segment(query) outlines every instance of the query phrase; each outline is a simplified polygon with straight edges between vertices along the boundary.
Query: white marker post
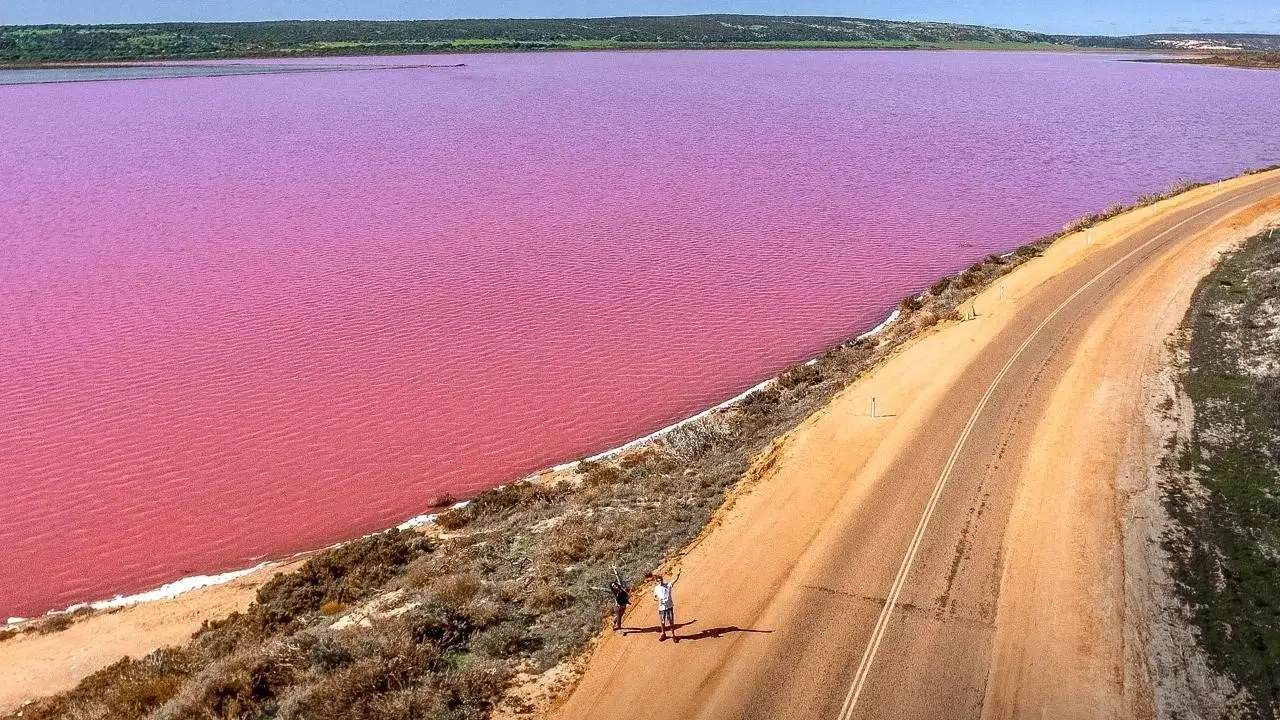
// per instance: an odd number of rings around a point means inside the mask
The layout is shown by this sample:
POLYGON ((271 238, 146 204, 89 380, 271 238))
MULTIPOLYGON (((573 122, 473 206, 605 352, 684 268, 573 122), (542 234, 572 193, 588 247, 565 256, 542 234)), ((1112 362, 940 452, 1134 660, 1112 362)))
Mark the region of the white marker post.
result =
POLYGON ((1001 285, 999 289, 999 300, 1001 301, 1005 300, 1006 294, 1006 290, 1005 285, 1001 285))
POLYGON ((1092 230, 1091 230, 1087 232, 1087 239, 1086 243, 1088 247, 1092 245, 1092 230))
POLYGON ((870 402, 870 416, 873 420, 877 417, 876 404, 876 399, 873 395, 870 402))

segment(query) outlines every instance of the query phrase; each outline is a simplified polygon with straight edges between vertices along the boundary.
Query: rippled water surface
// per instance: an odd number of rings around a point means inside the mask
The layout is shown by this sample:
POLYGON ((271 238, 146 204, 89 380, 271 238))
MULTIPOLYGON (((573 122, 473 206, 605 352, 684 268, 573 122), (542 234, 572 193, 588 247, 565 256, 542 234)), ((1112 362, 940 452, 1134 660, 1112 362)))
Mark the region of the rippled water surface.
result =
POLYGON ((1033 54, 725 51, 715 52, 498 54, 463 58, 467 66, 0 86, 0 617, 143 589, 184 575, 220 571, 388 526, 417 513, 444 490, 461 496, 550 464, 612 446, 707 406, 879 320, 897 299, 943 273, 1053 230, 1077 215, 1187 177, 1213 179, 1280 159, 1280 75, 1215 68, 1125 63, 1106 56, 1033 54))

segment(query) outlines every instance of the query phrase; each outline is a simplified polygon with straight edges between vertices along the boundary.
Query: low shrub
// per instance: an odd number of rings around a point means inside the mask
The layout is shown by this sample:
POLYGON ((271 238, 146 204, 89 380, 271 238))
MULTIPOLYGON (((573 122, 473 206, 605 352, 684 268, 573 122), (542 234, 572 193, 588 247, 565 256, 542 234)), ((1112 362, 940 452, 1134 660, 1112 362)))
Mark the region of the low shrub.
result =
POLYGON ((258 590, 256 602, 247 614, 265 632, 270 633, 320 611, 323 605, 330 602, 345 604, 361 600, 395 576, 414 559, 432 550, 431 542, 422 535, 408 531, 394 530, 348 543, 313 557, 295 572, 276 576, 258 590))
POLYGON ((816 364, 805 364, 795 365, 779 375, 776 381, 777 386, 783 389, 792 389, 817 383, 822 379, 822 374, 816 364))
POLYGON ((152 713, 176 695, 194 672, 195 666, 187 652, 179 649, 161 649, 138 660, 125 658, 85 678, 74 689, 58 695, 38 700, 24 708, 14 716, 29 720, 84 720, 140 718, 152 713))
POLYGON ((429 585, 429 596, 442 604, 460 607, 468 604, 478 596, 482 588, 482 580, 474 573, 446 575, 436 578, 429 585))
POLYGON ((455 509, 443 514, 437 519, 437 523, 446 530, 458 530, 481 518, 496 520, 509 516, 518 509, 539 505, 548 505, 559 499, 564 493, 561 488, 535 483, 512 483, 483 493, 461 508, 455 509))
POLYGON ((570 598, 569 594, 558 584, 539 578, 532 582, 523 596, 523 606, 534 615, 550 613, 565 608, 570 598))
POLYGON ((579 465, 578 471, 587 487, 596 487, 612 485, 621 481, 624 477, 623 469, 610 463, 585 461, 579 465))
POLYGON ((769 414, 776 409, 780 401, 778 389, 772 385, 749 393, 741 402, 739 407, 745 414, 764 416, 769 414))
POLYGON ((350 665, 356 658, 349 649, 330 634, 326 633, 318 637, 310 636, 314 638, 313 642, 306 648, 311 670, 315 671, 321 674, 326 674, 350 665))
POLYGON ((727 420, 724 413, 713 413, 696 422, 688 423, 665 434, 657 443, 671 456, 685 462, 694 462, 701 459, 717 448, 726 447, 740 440, 736 426, 727 420))
POLYGON ((471 648, 476 654, 499 660, 515 657, 532 648, 535 641, 529 635, 526 628, 518 621, 507 621, 492 626, 477 634, 471 641, 471 648))
POLYGON ((36 633, 42 635, 50 634, 63 631, 71 627, 75 623, 75 619, 70 613, 59 613, 47 617, 34 624, 31 629, 36 633))
POLYGON ((458 503, 457 497, 447 492, 438 496, 431 501, 429 505, 430 508, 447 508, 458 503))
POLYGON ((347 610, 348 605, 340 601, 334 600, 329 600, 321 605, 319 611, 322 616, 332 616, 337 615, 347 610))

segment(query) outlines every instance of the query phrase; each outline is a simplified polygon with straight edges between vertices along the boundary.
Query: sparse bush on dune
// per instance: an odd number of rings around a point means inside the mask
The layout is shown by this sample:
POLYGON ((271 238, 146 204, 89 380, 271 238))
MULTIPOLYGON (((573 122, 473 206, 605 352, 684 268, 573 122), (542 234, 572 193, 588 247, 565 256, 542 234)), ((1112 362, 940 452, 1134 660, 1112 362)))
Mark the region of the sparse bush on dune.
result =
POLYGON ((534 505, 554 503, 561 493, 561 489, 536 483, 512 483, 482 493, 465 506, 442 514, 437 519, 437 524, 448 531, 460 529, 477 519, 500 520, 518 509, 534 505))
POLYGON ((195 666, 187 652, 176 649, 163 649, 152 653, 140 660, 124 659, 91 675, 70 691, 39 701, 23 709, 22 718, 56 718, 68 720, 94 720, 109 718, 138 718, 147 716, 175 695, 194 672, 195 666))
POLYGON ((725 446, 738 440, 737 430, 734 424, 725 418, 725 412, 715 412, 698 422, 688 423, 665 434, 658 442, 661 447, 675 457, 691 461, 697 461, 716 448, 725 446))
POLYGON ((473 573, 443 575, 434 579, 428 590, 428 596, 446 605, 463 606, 474 600, 483 588, 482 582, 477 574, 473 573))
POLYGON ((623 480, 625 476, 622 468, 609 463, 591 462, 585 462, 580 465, 579 470, 585 484, 592 487, 613 485, 623 480))
POLYGON ((1208 183, 1185 180, 1179 180, 1166 189, 1142 195, 1134 203, 1126 205, 1121 203, 1113 204, 1101 212, 1088 214, 1068 223, 1060 233, 1053 235, 1050 239, 1056 239, 1063 235, 1081 231, 1134 209, 1148 206, 1175 196, 1206 185, 1208 183))
POLYGON ((607 582, 613 566, 635 583, 698 536, 729 491, 752 469, 751 460, 920 330, 948 316, 993 280, 1039 254, 1054 238, 1045 238, 1003 257, 991 256, 899 305, 899 319, 879 334, 830 347, 813 362, 791 368, 734 404, 682 425, 647 444, 545 479, 510 484, 480 494, 465 506, 440 513, 437 538, 400 530, 372 536, 315 555, 300 570, 265 584, 250 609, 204 626, 186 648, 121 662, 94 675, 72 691, 28 705, 23 720, 58 718, 105 720, 274 717, 292 720, 442 718, 465 720, 487 718, 517 672, 549 668, 580 653, 600 630, 610 607, 607 595, 591 588, 607 582))
POLYGON ((778 376, 776 382, 779 387, 786 389, 791 389, 814 384, 822 380, 822 374, 815 364, 803 364, 794 366, 778 376))
POLYGON ((49 634, 59 632, 71 627, 75 622, 75 618, 70 614, 62 614, 60 613, 43 619, 34 625, 34 631, 38 634, 49 634))
POLYGON ((162 650, 137 660, 126 659, 94 674, 71 691, 36 702, 24 709, 22 718, 133 719, 150 716, 179 718, 194 717, 233 718, 262 716, 263 708, 273 708, 284 690, 308 678, 306 655, 285 641, 295 635, 294 631, 327 620, 320 609, 328 603, 361 601, 398 574, 409 562, 431 551, 431 542, 420 534, 394 531, 352 542, 309 559, 299 571, 273 579, 259 590, 256 602, 246 611, 204 625, 187 648, 162 650))
POLYGON ((319 611, 321 615, 330 616, 339 614, 346 610, 348 607, 345 603, 335 600, 331 600, 321 604, 319 611))
POLYGON ((432 508, 447 508, 457 503, 458 501, 451 493, 445 492, 432 500, 428 505, 432 508))

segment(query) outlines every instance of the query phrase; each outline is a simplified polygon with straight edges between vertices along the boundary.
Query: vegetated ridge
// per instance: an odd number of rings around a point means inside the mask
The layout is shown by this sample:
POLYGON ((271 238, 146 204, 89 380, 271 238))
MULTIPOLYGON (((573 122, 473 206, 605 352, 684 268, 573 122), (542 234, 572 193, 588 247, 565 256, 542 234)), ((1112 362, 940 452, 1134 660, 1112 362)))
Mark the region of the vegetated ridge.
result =
POLYGON ((1054 36, 1055 40, 1083 47, 1113 48, 1120 49, 1211 52, 1222 51, 1280 51, 1280 35, 1253 33, 1191 33, 1187 34, 1152 34, 1128 36, 1072 36, 1062 35, 1054 36))
MULTIPOLYGON (((826 351, 812 363, 794 366, 741 400, 617 456, 529 482, 519 482, 482 493, 468 505, 441 513, 431 534, 397 530, 368 537, 316 555, 295 573, 279 576, 262 587, 249 611, 206 624, 185 647, 161 649, 141 659, 125 659, 88 677, 73 690, 26 705, 14 718, 90 720, 265 717, 331 720, 424 717, 454 720, 487 718, 504 699, 517 714, 523 706, 507 688, 578 656, 601 630, 610 600, 592 587, 606 583, 615 564, 632 585, 693 543, 734 489, 770 467, 773 443, 855 380, 927 328, 960 317, 962 305, 994 280, 1038 255, 1056 239, 1113 217, 1130 208, 1118 205, 1071 223, 1062 231, 1003 256, 991 256, 901 302, 899 319, 877 335, 851 340, 826 351)), ((1143 206, 1199 186, 1181 182, 1168 191, 1144 196, 1135 206, 1143 206)))
POLYGON ((1165 504, 1176 525, 1165 539, 1181 599, 1186 603, 1211 666, 1248 690, 1248 715, 1272 720, 1280 716, 1280 403, 1280 239, 1280 229, 1256 235, 1228 257, 1199 285, 1183 325, 1191 333, 1181 385, 1195 407, 1190 436, 1172 444, 1166 463, 1165 504))
POLYGON ((386 54, 459 50, 621 47, 716 47, 765 44, 826 46, 830 45, 907 47, 963 45, 1050 45, 1054 41, 1046 34, 968 25, 824 17, 783 17, 736 15, 674 16, 566 19, 496 19, 385 21, 287 21, 240 23, 178 23, 119 25, 0 26, 0 61, 15 62, 348 54, 386 54))
POLYGON ((844 17, 703 14, 699 15, 560 19, 486 19, 371 21, 361 20, 77 25, 0 26, 0 63, 127 61, 158 59, 310 56, 500 50, 640 48, 829 47, 870 48, 1111 48, 1141 50, 1280 50, 1280 36, 1256 34, 1145 35, 1124 37, 1055 35, 1036 32, 951 23, 895 21, 844 17))

